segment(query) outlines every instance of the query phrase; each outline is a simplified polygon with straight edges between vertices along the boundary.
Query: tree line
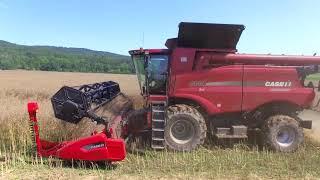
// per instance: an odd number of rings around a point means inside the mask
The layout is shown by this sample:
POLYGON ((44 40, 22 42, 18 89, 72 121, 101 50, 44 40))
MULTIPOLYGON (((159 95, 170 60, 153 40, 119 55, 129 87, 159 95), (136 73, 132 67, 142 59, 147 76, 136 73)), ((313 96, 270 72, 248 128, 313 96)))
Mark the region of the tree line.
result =
POLYGON ((129 56, 125 56, 107 52, 99 51, 95 51, 87 49, 77 48, 69 48, 49 46, 29 46, 19 45, 3 41, 0 41, 0 69, 4 70, 19 69, 33 70, 52 71, 84 72, 118 73, 129 74, 134 73, 134 69, 129 56))

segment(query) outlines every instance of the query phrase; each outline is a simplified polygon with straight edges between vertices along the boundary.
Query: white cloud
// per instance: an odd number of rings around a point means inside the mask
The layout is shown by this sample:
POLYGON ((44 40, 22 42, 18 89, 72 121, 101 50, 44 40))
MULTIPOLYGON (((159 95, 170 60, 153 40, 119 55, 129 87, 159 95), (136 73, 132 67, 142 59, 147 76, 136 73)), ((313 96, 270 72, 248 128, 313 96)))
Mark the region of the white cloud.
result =
POLYGON ((5 2, 1 1, 0 2, 0 9, 8 9, 8 6, 5 2))

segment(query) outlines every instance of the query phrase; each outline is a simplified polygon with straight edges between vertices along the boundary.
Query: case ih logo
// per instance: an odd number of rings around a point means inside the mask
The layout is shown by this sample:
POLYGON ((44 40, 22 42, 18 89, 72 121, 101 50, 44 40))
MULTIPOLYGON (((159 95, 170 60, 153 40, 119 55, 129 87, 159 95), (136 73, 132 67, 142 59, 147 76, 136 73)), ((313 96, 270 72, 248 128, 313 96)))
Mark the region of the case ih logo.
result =
POLYGON ((266 83, 265 81, 265 86, 268 87, 291 87, 292 83, 290 81, 286 82, 271 81, 267 81, 266 83))
POLYGON ((93 144, 87 145, 83 147, 84 149, 89 150, 100 148, 105 147, 105 144, 103 143, 96 143, 98 144, 93 144))

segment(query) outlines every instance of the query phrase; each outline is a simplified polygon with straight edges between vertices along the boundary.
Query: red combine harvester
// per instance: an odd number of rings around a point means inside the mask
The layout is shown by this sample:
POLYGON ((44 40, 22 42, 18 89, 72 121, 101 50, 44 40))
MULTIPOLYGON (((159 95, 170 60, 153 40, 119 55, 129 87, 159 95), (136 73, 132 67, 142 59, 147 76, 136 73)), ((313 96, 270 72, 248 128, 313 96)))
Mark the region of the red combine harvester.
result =
MULTIPOLYGON (((303 128, 311 128, 311 121, 299 119, 298 115, 303 109, 310 108, 315 97, 314 88, 320 89, 311 83, 306 86, 305 80, 308 75, 318 73, 318 66, 320 62, 320 57, 314 56, 259 55, 251 54, 238 54, 236 47, 241 34, 244 29, 244 25, 190 23, 180 23, 178 37, 167 40, 166 45, 168 49, 145 49, 133 50, 129 52, 136 70, 142 95, 145 101, 144 109, 133 110, 131 100, 127 103, 123 110, 116 118, 108 119, 97 116, 94 112, 105 105, 121 93, 118 84, 114 82, 100 83, 75 87, 64 87, 53 96, 52 101, 55 116, 62 120, 73 123, 77 123, 85 117, 106 125, 105 131, 87 138, 72 142, 66 142, 55 144, 38 139, 38 127, 34 126, 39 155, 46 156, 50 155, 64 159, 101 160, 121 160, 125 157, 124 140, 131 142, 138 138, 151 145, 153 149, 169 149, 179 151, 190 151, 203 144, 208 135, 215 138, 248 138, 248 131, 255 130, 261 130, 265 144, 273 150, 284 152, 291 152, 297 149, 304 139, 303 128)), ((35 114, 36 104, 29 104, 29 110, 31 121, 36 122, 35 114)))

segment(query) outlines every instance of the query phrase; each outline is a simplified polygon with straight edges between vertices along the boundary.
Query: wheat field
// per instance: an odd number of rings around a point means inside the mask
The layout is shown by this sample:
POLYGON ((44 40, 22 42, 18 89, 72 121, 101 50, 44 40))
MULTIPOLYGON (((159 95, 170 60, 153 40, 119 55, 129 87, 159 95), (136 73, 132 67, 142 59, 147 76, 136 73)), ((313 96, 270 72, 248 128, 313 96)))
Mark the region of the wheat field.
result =
POLYGON ((78 126, 68 124, 54 119, 53 113, 50 101, 50 97, 64 85, 73 86, 97 82, 101 82, 111 80, 118 82, 126 82, 121 84, 122 91, 129 95, 135 102, 138 106, 140 104, 138 84, 134 75, 95 74, 85 73, 68 73, 29 71, 0 71, 0 105, 1 103, 0 126, 1 130, 10 136, 1 136, 0 139, 6 147, 10 144, 9 149, 14 151, 21 146, 26 147, 25 145, 29 143, 24 141, 30 140, 25 136, 28 136, 29 132, 26 119, 27 115, 26 106, 28 101, 38 101, 40 108, 39 117, 40 121, 41 135, 47 138, 56 139, 61 137, 65 139, 67 138, 74 138, 78 136, 82 133, 88 132, 86 127, 90 125, 90 121, 81 122, 83 123, 78 126), (62 129, 68 129, 63 131, 62 129))
POLYGON ((142 102, 136 76, 131 75, 80 73, 47 72, 15 70, 13 71, 0 71, 0 179, 33 179, 37 178, 50 179, 146 179, 154 178, 161 179, 254 179, 275 178, 279 179, 298 178, 315 179, 320 178, 320 145, 311 138, 307 138, 305 143, 297 152, 288 154, 277 153, 262 149, 256 145, 245 142, 239 142, 226 146, 209 144, 191 153, 184 153, 161 151, 147 151, 143 154, 128 153, 126 160, 111 167, 96 164, 68 163, 55 159, 45 159, 33 157, 31 152, 31 139, 28 124, 28 116, 26 106, 28 101, 33 100, 38 102, 40 107, 39 116, 41 138, 52 140, 73 139, 87 134, 97 126, 86 119, 77 125, 69 124, 55 119, 51 108, 50 97, 63 85, 73 86, 85 83, 99 82, 111 80, 119 82, 122 91, 132 98, 137 108, 142 106, 142 102))

